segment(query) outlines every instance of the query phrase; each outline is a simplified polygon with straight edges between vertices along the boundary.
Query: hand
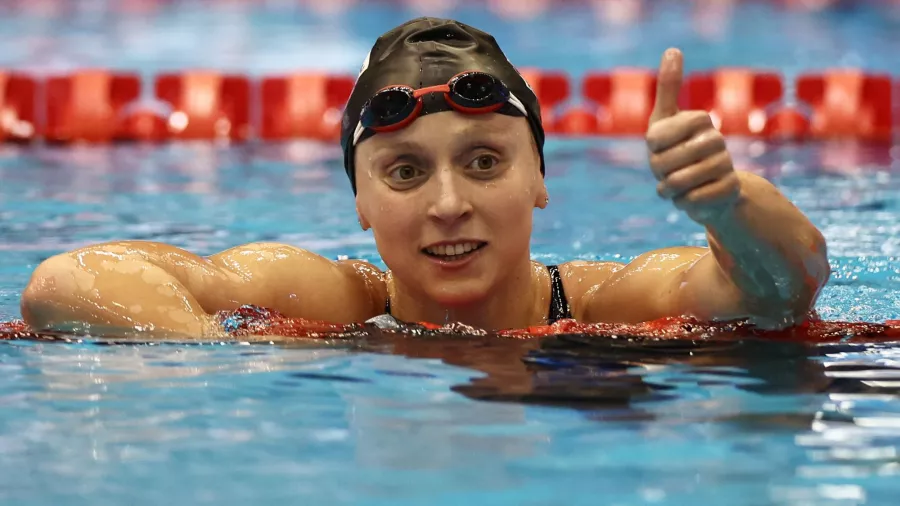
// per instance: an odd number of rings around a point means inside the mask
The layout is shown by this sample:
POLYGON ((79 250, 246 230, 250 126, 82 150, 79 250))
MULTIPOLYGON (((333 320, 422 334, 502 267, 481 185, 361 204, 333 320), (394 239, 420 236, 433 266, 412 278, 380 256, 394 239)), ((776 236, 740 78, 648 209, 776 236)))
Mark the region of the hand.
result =
POLYGON ((715 128, 707 111, 678 111, 678 97, 683 79, 683 56, 678 49, 669 49, 663 55, 659 68, 655 107, 650 118, 646 139, 649 152, 650 167, 658 181, 657 192, 662 198, 671 199, 676 207, 683 210, 694 220, 703 225, 707 225, 732 207, 740 194, 740 180, 735 172, 723 135, 715 128))

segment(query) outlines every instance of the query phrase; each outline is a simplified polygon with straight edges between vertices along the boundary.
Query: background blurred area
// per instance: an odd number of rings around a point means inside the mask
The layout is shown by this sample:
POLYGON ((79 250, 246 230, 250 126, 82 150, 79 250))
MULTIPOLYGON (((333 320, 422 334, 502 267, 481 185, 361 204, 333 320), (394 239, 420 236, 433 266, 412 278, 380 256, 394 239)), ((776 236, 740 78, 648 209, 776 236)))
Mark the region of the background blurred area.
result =
POLYGON ((0 67, 38 72, 53 72, 94 66, 152 72, 170 69, 200 68, 257 74, 305 69, 355 72, 377 35, 406 20, 421 15, 452 17, 494 33, 515 65, 563 69, 574 74, 590 69, 629 66, 654 67, 661 51, 672 44, 685 50, 688 70, 726 66, 773 67, 788 76, 809 69, 849 67, 881 71, 896 71, 896 48, 900 46, 900 1, 896 0, 293 0, 0 0, 0 67))

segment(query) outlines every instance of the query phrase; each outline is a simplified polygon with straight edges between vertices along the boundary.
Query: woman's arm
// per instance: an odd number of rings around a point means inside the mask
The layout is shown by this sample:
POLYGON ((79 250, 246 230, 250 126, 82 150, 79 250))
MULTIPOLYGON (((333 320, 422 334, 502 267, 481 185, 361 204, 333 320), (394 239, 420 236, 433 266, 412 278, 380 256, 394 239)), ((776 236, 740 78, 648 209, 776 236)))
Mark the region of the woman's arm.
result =
POLYGON ((751 319, 762 326, 783 327, 802 322, 813 307, 820 291, 830 275, 824 238, 804 215, 767 181, 747 173, 740 173, 741 195, 732 210, 706 227, 710 248, 668 248, 647 253, 637 258, 587 293, 584 305, 584 321, 608 321, 641 322, 667 316, 693 316, 701 320, 751 319))
POLYGON ((705 111, 679 111, 677 105, 683 74, 683 64, 680 52, 670 49, 664 55, 659 69, 656 101, 647 134, 651 168, 659 183, 657 189, 660 196, 670 200, 696 222, 706 228, 710 249, 682 248, 651 252, 637 259, 592 291, 584 305, 587 320, 605 320, 614 314, 631 321, 670 316, 691 315, 701 319, 751 318, 768 326, 787 326, 803 320, 811 308, 830 274, 825 241, 822 235, 804 215, 767 180, 749 173, 735 171, 723 137, 705 111))
POLYGON ((97 328, 136 328, 183 333, 196 336, 218 333, 212 316, 216 311, 233 309, 244 304, 254 304, 278 310, 288 316, 345 323, 364 320, 378 313, 383 302, 384 287, 378 270, 363 262, 334 262, 304 250, 283 244, 263 243, 245 245, 205 258, 168 245, 148 242, 118 242, 93 246, 52 257, 38 266, 22 295, 21 308, 24 319, 33 328, 41 330, 66 330, 87 325, 97 328))

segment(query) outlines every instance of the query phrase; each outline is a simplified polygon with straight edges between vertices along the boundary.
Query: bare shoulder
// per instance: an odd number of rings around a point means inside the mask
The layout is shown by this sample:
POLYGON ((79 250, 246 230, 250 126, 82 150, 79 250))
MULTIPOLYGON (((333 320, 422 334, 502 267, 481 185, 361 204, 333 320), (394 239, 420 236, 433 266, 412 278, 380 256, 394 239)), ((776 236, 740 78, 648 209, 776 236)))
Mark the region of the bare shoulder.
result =
POLYGON ((583 302, 585 295, 595 287, 603 284, 617 272, 626 267, 622 263, 610 261, 579 261, 567 262, 559 266, 560 273, 566 293, 573 314, 577 319, 583 312, 583 302))
POLYGON ((383 308, 386 292, 383 272, 373 264, 360 260, 332 260, 304 249, 281 243, 266 242, 241 245, 209 257, 211 262, 243 277, 252 285, 248 290, 259 294, 258 300, 289 315, 343 322, 360 321, 375 315, 383 308))
POLYGON ((349 278, 353 279, 359 289, 364 290, 372 304, 375 314, 380 314, 385 306, 387 295, 387 274, 376 266, 364 260, 342 260, 337 262, 338 268, 343 270, 349 278))
POLYGON ((560 265, 559 268, 567 291, 571 288, 573 294, 578 291, 578 287, 584 285, 589 287, 599 284, 603 282, 616 272, 625 267, 623 263, 611 261, 571 261, 560 265))
POLYGON ((582 296, 578 301, 579 312, 574 313, 579 320, 586 321, 634 322, 647 320, 671 313, 673 309, 665 306, 673 299, 670 292, 677 285, 682 273, 709 252, 709 248, 684 246, 659 249, 647 252, 636 257, 626 264, 620 264, 604 277, 596 276, 591 280, 593 283, 582 288, 582 296))

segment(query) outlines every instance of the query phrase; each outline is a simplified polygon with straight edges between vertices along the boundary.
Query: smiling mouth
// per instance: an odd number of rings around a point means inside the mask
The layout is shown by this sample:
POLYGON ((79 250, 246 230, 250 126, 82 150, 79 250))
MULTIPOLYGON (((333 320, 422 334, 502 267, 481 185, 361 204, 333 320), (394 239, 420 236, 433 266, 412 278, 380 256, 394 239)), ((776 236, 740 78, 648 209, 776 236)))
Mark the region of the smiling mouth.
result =
POLYGON ((444 261, 450 262, 463 259, 486 246, 487 242, 474 241, 476 242, 467 242, 452 244, 442 244, 424 248, 420 251, 429 256, 444 261))

